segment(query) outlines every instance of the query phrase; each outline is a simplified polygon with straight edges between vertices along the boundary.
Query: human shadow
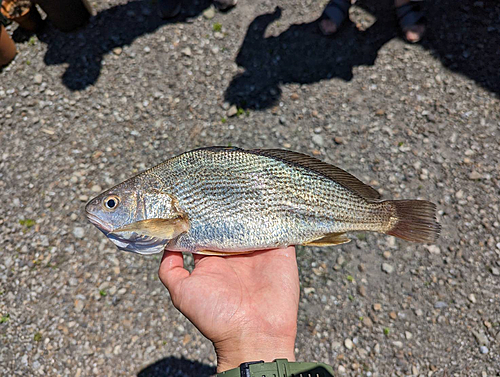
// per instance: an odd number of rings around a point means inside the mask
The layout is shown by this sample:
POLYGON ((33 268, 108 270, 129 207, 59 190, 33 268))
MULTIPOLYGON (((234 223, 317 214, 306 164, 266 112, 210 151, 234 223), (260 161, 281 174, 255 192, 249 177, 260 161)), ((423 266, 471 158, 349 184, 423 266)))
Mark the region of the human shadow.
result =
POLYGON ((162 359, 148 366, 140 371, 137 375, 137 377, 164 377, 187 376, 208 376, 213 375, 217 372, 215 368, 205 364, 195 361, 188 360, 184 358, 179 358, 171 356, 162 359))
MULTIPOLYGON (((266 29, 281 16, 281 11, 278 7, 273 13, 264 14, 255 18, 249 27, 235 62, 246 70, 233 78, 225 92, 225 101, 245 108, 260 109, 271 107, 279 100, 281 93, 280 85, 291 83, 312 83, 336 77, 348 81, 353 79, 353 67, 373 65, 382 46, 394 38, 402 36, 397 24, 391 0, 382 2, 370 1, 358 1, 356 5, 374 16, 376 20, 374 24, 366 30, 360 30, 348 20, 333 37, 323 36, 319 30, 318 21, 290 26, 287 30, 276 36, 265 37, 266 29)), ((427 49, 447 67, 452 70, 468 76, 490 91, 500 94, 500 56, 498 47, 500 40, 500 6, 492 3, 468 1, 458 6, 451 0, 443 0, 438 2, 428 2, 426 11, 427 21, 427 32, 422 42, 422 46, 427 49)))
POLYGON ((442 0, 434 2, 429 2, 428 19, 428 32, 422 42, 422 46, 427 49, 449 69, 454 72, 467 76, 484 88, 498 96, 500 95, 500 32, 500 3, 496 1, 478 1, 472 0, 457 2, 453 0, 442 0))
POLYGON ((382 46, 396 36, 397 30, 387 25, 388 17, 379 16, 376 21, 368 30, 360 31, 349 21, 340 29, 335 38, 323 36, 319 30, 317 20, 312 22, 292 25, 285 31, 277 36, 264 37, 267 27, 281 17, 281 8, 276 8, 274 12, 257 16, 250 25, 235 62, 246 70, 242 74, 235 75, 225 93, 225 100, 245 108, 262 109, 274 105, 280 97, 281 91, 280 86, 287 83, 297 83, 304 84, 337 77, 347 81, 352 79, 354 66, 373 65, 382 46))
POLYGON ((162 26, 171 23, 177 23, 186 22, 191 18, 197 15, 211 3, 207 0, 200 0, 187 2, 179 16, 165 21, 157 14, 156 1, 145 1, 137 0, 118 5, 102 11, 93 16, 85 27, 70 33, 62 33, 50 27, 45 28, 45 32, 39 33, 38 38, 49 46, 43 61, 48 65, 69 64, 63 75, 62 80, 65 86, 74 91, 82 90, 96 82, 101 71, 103 56, 116 48, 131 44, 135 39, 143 35, 154 32, 162 26))

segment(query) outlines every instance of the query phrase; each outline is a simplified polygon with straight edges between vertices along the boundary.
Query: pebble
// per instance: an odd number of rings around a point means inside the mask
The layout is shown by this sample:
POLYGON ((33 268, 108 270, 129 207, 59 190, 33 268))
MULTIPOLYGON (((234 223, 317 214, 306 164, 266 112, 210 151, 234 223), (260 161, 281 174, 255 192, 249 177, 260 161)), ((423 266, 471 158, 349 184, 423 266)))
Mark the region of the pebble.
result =
POLYGON ((337 371, 341 374, 345 374, 346 373, 346 369, 343 365, 339 365, 337 369, 339 370, 337 371))
POLYGON ((439 246, 435 245, 431 245, 427 247, 427 251, 428 249, 429 253, 434 254, 440 254, 441 252, 441 248, 440 250, 439 246))
POLYGON ((472 292, 471 294, 469 294, 468 298, 470 302, 475 304, 477 301, 475 296, 472 292))
POLYGON ((192 52, 190 47, 187 47, 183 49, 182 48, 181 53, 184 55, 188 57, 191 57, 192 56, 192 52))
POLYGON ((384 258, 386 259, 390 259, 391 257, 391 252, 389 251, 385 251, 383 254, 384 258))
POLYGON ((75 221, 79 218, 78 217, 76 213, 72 213, 70 216, 70 220, 75 221))
POLYGON ((393 273, 394 269, 395 268, 391 265, 387 263, 383 263, 382 266, 382 271, 387 272, 385 273, 389 274, 393 273))
POLYGON ((324 140, 322 135, 316 134, 314 136, 313 134, 312 140, 316 145, 320 146, 320 147, 324 145, 324 140))
POLYGON ((413 334, 410 332, 409 331, 405 331, 405 337, 408 341, 409 340, 413 338, 413 334))
POLYGON ((237 105, 233 105, 228 109, 227 114, 228 117, 232 117, 236 115, 238 111, 237 107, 235 106, 237 105))
POLYGON ((494 267, 491 268, 491 273, 495 276, 500 276, 500 270, 498 268, 494 267))
POLYGON ((372 327, 373 325, 373 323, 370 317, 366 316, 364 317, 363 318, 363 324, 367 327, 372 327))
POLYGON ((349 350, 351 350, 353 347, 353 343, 351 339, 347 338, 346 338, 344 342, 344 346, 349 350))
POLYGON ((211 19, 214 18, 215 14, 215 10, 214 6, 210 6, 210 7, 204 10, 203 13, 203 17, 207 19, 211 19))
POLYGON ((373 310, 378 311, 380 311, 382 307, 380 303, 374 303, 373 306, 373 310))
POLYGON ((487 354, 489 351, 489 349, 485 346, 480 346, 480 350, 482 354, 487 354))
POLYGON ((90 198, 86 195, 80 195, 79 198, 80 201, 83 202, 87 202, 89 199, 90 198))
POLYGON ((438 309, 442 309, 448 307, 448 304, 445 302, 441 301, 437 301, 434 305, 434 308, 438 309))
POLYGON ((479 180, 483 178, 483 175, 479 173, 476 171, 472 171, 469 175, 469 179, 474 180, 479 180))
POLYGON ((35 74, 33 79, 36 84, 41 84, 43 80, 43 76, 40 74, 35 74))
POLYGON ((397 319, 397 313, 395 311, 392 311, 389 313, 389 317, 394 320, 397 319))
POLYGON ((118 56, 122 54, 122 50, 123 51, 121 47, 116 47, 114 48, 113 48, 112 52, 116 55, 118 56))
POLYGON ((339 145, 344 143, 344 139, 342 137, 338 136, 337 135, 334 139, 334 141, 336 144, 340 144, 339 145))
POLYGON ((415 312, 416 316, 420 317, 421 316, 423 315, 423 311, 420 309, 416 309, 415 312))
POLYGON ((83 239, 85 235, 85 232, 83 228, 81 227, 75 227, 73 230, 73 234, 76 238, 81 239, 83 239))
POLYGON ((480 331, 475 331, 473 330, 472 332, 477 341, 479 345, 488 345, 489 343, 489 341, 484 332, 480 331))
POLYGON ((91 191, 96 193, 100 193, 102 190, 101 186, 97 185, 94 185, 91 187, 91 191))
POLYGON ((366 293, 366 289, 364 285, 359 285, 357 289, 358 292, 361 296, 366 297, 367 291, 366 293))
POLYGON ((394 340, 393 345, 398 348, 403 348, 403 343, 400 341, 395 341, 394 340))

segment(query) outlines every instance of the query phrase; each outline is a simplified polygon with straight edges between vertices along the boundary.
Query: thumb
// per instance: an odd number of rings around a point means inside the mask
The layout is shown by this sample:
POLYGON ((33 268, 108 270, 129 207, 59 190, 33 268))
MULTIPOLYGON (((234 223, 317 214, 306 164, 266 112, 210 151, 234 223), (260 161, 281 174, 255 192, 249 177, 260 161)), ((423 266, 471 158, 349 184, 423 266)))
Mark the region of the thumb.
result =
POLYGON ((180 287, 183 280, 190 276, 189 270, 184 269, 183 264, 183 258, 182 253, 173 252, 165 250, 161 262, 158 273, 160 279, 171 295, 172 301, 175 306, 178 301, 179 295, 181 291, 180 287))

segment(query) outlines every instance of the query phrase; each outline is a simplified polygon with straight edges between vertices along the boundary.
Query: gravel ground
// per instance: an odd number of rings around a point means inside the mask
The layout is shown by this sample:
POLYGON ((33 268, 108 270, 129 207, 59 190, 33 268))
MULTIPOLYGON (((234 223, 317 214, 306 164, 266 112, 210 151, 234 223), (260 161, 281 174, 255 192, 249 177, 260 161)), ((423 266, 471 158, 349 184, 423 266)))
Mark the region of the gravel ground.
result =
POLYGON ((247 148, 287 148, 311 154, 342 167, 381 191, 385 198, 425 198, 438 204, 442 235, 436 245, 418 245, 375 234, 357 234, 353 243, 332 248, 297 247, 302 289, 297 344, 297 359, 330 363, 340 375, 496 376, 500 371, 500 218, 499 214, 500 172, 500 3, 491 1, 443 1, 430 5, 428 34, 422 45, 408 45, 399 38, 390 1, 362 3, 352 10, 351 22, 333 39, 320 36, 315 22, 325 3, 307 0, 241 2, 230 13, 205 12, 207 2, 186 5, 181 16, 169 23, 158 19, 153 2, 108 0, 93 3, 97 14, 84 29, 64 35, 49 25, 39 36, 27 37, 11 26, 20 53, 0 74, 0 375, 86 376, 91 375, 189 376, 210 375, 216 360, 211 345, 172 305, 157 276, 158 256, 145 257, 117 251, 83 216, 84 203, 99 191, 174 155, 200 146, 231 145, 247 148))

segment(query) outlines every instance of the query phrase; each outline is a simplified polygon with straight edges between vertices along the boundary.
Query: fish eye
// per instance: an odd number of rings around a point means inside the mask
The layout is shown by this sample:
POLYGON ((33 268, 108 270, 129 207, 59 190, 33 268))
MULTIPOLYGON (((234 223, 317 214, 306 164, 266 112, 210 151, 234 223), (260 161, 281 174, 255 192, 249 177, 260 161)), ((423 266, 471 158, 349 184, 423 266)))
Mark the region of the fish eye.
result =
POLYGON ((119 203, 119 199, 117 196, 113 195, 111 195, 106 198, 103 203, 106 209, 112 210, 116 209, 119 203))

